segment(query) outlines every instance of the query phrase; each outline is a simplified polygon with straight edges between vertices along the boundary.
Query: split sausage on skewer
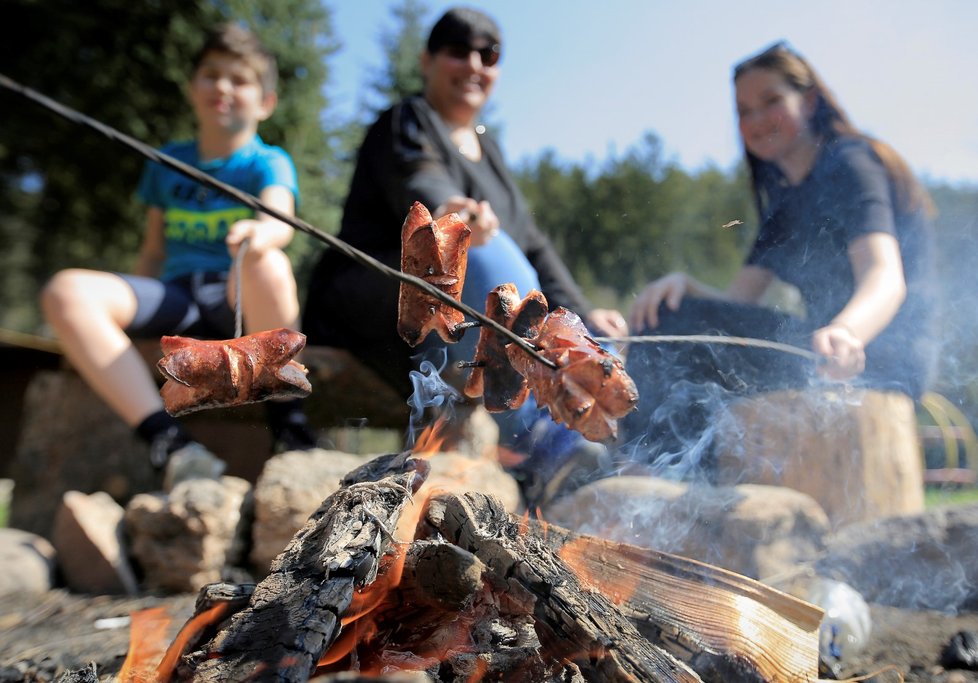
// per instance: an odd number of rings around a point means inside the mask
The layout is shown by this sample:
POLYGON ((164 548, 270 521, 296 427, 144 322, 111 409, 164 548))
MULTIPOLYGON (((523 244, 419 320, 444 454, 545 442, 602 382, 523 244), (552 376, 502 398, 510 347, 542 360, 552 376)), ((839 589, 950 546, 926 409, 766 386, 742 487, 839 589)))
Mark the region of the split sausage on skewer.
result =
MULTIPOLYGON (((418 277, 456 299, 460 300, 467 264, 471 231, 455 212, 433 220, 427 208, 419 202, 414 202, 402 227, 401 256, 401 271, 418 277)), ((457 342, 464 330, 464 316, 462 312, 440 301, 415 286, 401 282, 399 295, 397 331, 410 346, 415 346, 425 339, 434 330, 446 343, 457 342)))
MULTIPOLYGON (((600 347, 589 335, 579 316, 561 307, 548 315, 545 295, 535 290, 521 300, 514 284, 498 285, 487 297, 486 316, 537 345, 540 355, 556 364, 556 369, 547 366, 491 328, 482 328, 465 394, 471 398, 482 396, 486 409, 494 413, 519 408, 533 389, 539 404, 548 408, 554 420, 576 430, 592 441, 604 441, 617 437, 617 419, 634 409, 638 399, 637 389, 619 360, 600 347)), ((455 213, 433 220, 427 208, 415 201, 402 227, 401 259, 402 271, 421 278, 459 301, 464 283, 471 232, 455 213)), ((401 283, 398 306, 398 334, 413 347, 434 331, 449 344, 458 341, 467 326, 461 312, 408 283, 401 283)))
POLYGON ((625 371, 621 361, 600 347, 590 336, 583 322, 577 314, 559 306, 548 315, 539 334, 532 340, 542 356, 559 366, 554 370, 539 362, 513 343, 506 347, 508 357, 514 368, 525 377, 539 404, 547 407, 553 419, 579 432, 591 441, 604 441, 617 438, 617 420, 633 410, 638 400, 637 388, 625 371))
MULTIPOLYGON (((525 402, 529 392, 526 380, 511 364, 506 352, 507 340, 490 327, 482 327, 473 360, 475 365, 464 387, 464 394, 472 399, 482 396, 485 408, 490 412, 501 412, 517 408, 525 402)), ((514 284, 508 283, 498 286, 487 295, 485 315, 520 336, 529 339, 536 337, 548 313, 548 303, 543 294, 537 290, 532 290, 522 301, 514 284)))
POLYGON ((164 355, 157 366, 167 379, 160 391, 167 413, 176 416, 208 408, 230 407, 277 398, 302 398, 311 394, 311 386, 307 376, 307 369, 292 358, 305 346, 306 336, 285 327, 227 340, 200 340, 176 336, 162 336, 161 345, 164 355))

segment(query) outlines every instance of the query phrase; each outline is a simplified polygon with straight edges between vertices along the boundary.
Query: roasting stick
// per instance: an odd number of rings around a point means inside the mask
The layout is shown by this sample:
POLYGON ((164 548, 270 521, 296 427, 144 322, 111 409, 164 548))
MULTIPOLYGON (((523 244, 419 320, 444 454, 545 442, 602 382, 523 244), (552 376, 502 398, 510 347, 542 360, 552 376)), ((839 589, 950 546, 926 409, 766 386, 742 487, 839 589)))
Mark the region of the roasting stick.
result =
POLYGON ((240 244, 235 260, 234 269, 235 309, 235 338, 241 337, 243 332, 243 318, 241 298, 242 291, 241 278, 242 263, 246 252, 249 246, 250 238, 245 238, 240 244))
POLYGON ((126 146, 146 157, 195 180, 200 183, 223 192, 256 211, 262 212, 320 240, 356 262, 392 278, 421 289, 433 297, 490 327, 510 340, 539 362, 553 369, 557 369, 557 364, 542 356, 531 343, 482 313, 453 298, 421 279, 392 268, 341 240, 312 226, 299 218, 287 215, 264 204, 256 197, 224 183, 109 126, 91 118, 15 81, 0 72, 0 85, 20 94, 68 120, 93 129, 110 139, 126 146))
POLYGON ((649 335, 645 336, 603 337, 593 337, 594 340, 600 343, 621 343, 625 344, 638 343, 685 343, 722 344, 746 346, 771 349, 800 356, 815 361, 820 361, 822 357, 814 352, 792 345, 761 339, 719 335, 649 335))

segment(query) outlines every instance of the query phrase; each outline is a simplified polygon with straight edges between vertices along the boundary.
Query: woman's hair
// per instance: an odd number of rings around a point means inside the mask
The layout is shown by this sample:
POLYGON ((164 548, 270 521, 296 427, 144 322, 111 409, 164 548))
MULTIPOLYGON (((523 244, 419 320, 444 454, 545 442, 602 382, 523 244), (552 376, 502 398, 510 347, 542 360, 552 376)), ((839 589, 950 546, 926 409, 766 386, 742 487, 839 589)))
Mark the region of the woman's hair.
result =
POLYGON ((427 41, 426 48, 428 53, 433 54, 447 45, 459 44, 472 45, 477 39, 485 40, 492 44, 501 44, 501 31, 493 19, 481 11, 466 7, 454 7, 445 12, 432 28, 427 41))
POLYGON ((226 53, 242 60, 255 71, 264 93, 276 92, 278 74, 276 59, 253 33, 243 26, 233 21, 218 25, 207 33, 203 44, 192 60, 192 70, 196 71, 206 55, 212 52, 226 53))
MULTIPOLYGON (((766 69, 779 73, 791 87, 802 93, 815 92, 815 109, 810 122, 814 134, 826 141, 841 137, 856 137, 866 141, 883 164, 895 194, 895 206, 901 213, 910 213, 922 209, 933 214, 933 205, 926 191, 914 176, 908 165, 892 147, 859 131, 851 122, 833 94, 807 61, 782 41, 775 44, 741 62, 734 67, 733 78, 735 84, 741 75, 753 69, 766 69)), ((757 208, 762 211, 765 201, 759 181, 763 162, 745 149, 757 208)))

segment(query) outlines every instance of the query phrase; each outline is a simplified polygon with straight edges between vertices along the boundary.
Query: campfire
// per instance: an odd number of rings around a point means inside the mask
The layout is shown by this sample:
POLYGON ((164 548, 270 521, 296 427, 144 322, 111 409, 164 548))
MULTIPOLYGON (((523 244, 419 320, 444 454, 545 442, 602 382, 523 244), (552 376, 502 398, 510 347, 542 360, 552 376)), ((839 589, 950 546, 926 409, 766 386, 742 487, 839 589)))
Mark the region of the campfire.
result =
POLYGON ((135 615, 122 681, 214 681, 400 680, 409 673, 429 681, 817 681, 819 609, 743 576, 677 556, 570 532, 529 515, 513 516, 494 497, 475 492, 452 494, 422 488, 430 467, 428 459, 438 448, 437 430, 431 428, 412 451, 377 457, 346 475, 339 490, 324 501, 273 563, 267 577, 256 585, 210 584, 199 593, 195 612, 171 644, 162 643, 158 614, 135 615))

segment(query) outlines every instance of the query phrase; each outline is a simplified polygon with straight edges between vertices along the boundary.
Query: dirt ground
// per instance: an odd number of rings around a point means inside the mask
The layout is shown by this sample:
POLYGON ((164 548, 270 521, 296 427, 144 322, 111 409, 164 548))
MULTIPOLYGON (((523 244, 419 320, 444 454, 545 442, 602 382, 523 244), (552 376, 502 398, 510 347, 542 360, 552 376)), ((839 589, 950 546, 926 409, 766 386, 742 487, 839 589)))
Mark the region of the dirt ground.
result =
MULTIPOLYGON (((0 596, 0 683, 48 683, 65 670, 80 669, 94 662, 101 679, 106 680, 119 671, 128 649, 129 627, 117 619, 138 610, 160 606, 166 607, 174 619, 172 629, 174 633, 192 612, 195 595, 132 598, 78 596, 59 589, 40 596, 0 596)), ((933 612, 911 611, 873 605, 871 612, 874 630, 867 646, 841 673, 850 676, 865 675, 890 667, 887 671, 866 680, 878 683, 893 683, 902 679, 907 683, 927 682, 946 683, 978 683, 978 671, 946 671, 939 664, 942 650, 958 631, 978 631, 978 612, 952 616, 933 612)))

